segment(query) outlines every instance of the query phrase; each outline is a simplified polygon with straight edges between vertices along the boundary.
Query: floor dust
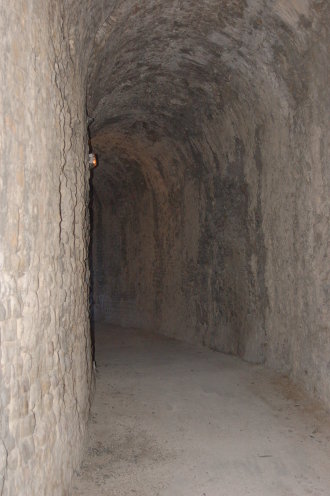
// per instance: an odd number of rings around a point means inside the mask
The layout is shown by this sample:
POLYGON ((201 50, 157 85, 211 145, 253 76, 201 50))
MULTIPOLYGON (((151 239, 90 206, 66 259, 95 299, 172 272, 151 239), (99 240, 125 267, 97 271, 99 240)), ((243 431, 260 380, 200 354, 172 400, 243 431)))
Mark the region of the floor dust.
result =
POLYGON ((310 401, 286 380, 258 366, 249 365, 236 358, 141 331, 100 326, 97 330, 97 369, 96 388, 85 454, 81 469, 75 476, 72 496, 313 496, 330 495, 330 427, 327 415, 318 405, 315 416, 310 401))

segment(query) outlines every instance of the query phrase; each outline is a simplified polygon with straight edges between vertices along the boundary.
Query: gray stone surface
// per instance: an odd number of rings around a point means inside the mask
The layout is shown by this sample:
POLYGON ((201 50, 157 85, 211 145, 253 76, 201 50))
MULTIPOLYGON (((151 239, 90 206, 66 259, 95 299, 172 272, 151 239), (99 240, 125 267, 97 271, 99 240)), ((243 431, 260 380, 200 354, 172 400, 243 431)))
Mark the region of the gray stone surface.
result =
POLYGON ((93 147, 99 152, 100 166, 94 173, 93 217, 94 297, 96 318, 144 327, 266 364, 287 373, 330 407, 329 254, 329 2, 325 0, 178 0, 32 0, 0 1, 1 54, 0 133, 0 333, 1 393, 0 494, 8 496, 67 495, 73 469, 78 466, 88 413, 92 380, 88 307, 89 174, 87 160, 86 93, 88 114, 96 119, 91 128, 93 147))
POLYGON ((93 245, 95 318, 122 325, 137 325, 238 355, 252 362, 263 362, 290 375, 330 406, 329 358, 330 354, 329 275, 329 3, 309 1, 239 1, 167 2, 151 0, 142 2, 118 1, 96 33, 93 54, 90 61, 89 112, 95 119, 92 127, 93 143, 100 156, 100 168, 94 173, 94 238, 93 245))
POLYGON ((0 195, 0 300, 1 372, 0 495, 5 496, 57 496, 66 494, 74 469, 79 465, 90 400, 91 370, 88 298, 87 240, 89 235, 89 222, 86 204, 88 200, 89 172, 86 159, 87 139, 84 80, 78 70, 79 64, 70 59, 65 4, 57 1, 16 1, 0 2, 1 46, 1 64, 0 195))

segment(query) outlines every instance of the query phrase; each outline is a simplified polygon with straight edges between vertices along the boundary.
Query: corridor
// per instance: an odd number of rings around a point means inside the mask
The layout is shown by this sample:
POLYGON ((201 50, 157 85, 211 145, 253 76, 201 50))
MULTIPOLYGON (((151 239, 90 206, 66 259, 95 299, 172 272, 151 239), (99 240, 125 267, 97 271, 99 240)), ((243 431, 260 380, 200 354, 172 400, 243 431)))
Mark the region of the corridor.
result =
POLYGON ((237 358, 146 332, 103 325, 97 329, 97 359, 96 390, 89 429, 88 441, 82 466, 74 480, 73 496, 301 496, 328 496, 330 489, 330 425, 323 410, 311 402, 286 379, 264 369, 260 366, 247 364, 237 358))
POLYGON ((330 496, 330 431, 326 424, 330 409, 330 65, 330 0, 4 0, 0 0, 0 122, 0 496, 73 496, 128 496, 330 496))

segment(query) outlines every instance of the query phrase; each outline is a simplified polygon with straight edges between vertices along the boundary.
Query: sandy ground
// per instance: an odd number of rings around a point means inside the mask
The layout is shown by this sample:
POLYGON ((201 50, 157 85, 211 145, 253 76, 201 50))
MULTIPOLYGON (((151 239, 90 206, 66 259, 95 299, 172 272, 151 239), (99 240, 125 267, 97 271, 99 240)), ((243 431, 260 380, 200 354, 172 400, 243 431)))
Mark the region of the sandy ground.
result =
POLYGON ((74 479, 72 496, 307 496, 330 495, 330 427, 328 413, 312 403, 286 380, 258 366, 251 366, 236 358, 162 337, 130 329, 115 329, 103 326, 97 330, 97 371, 96 388, 85 455, 81 469, 74 479))

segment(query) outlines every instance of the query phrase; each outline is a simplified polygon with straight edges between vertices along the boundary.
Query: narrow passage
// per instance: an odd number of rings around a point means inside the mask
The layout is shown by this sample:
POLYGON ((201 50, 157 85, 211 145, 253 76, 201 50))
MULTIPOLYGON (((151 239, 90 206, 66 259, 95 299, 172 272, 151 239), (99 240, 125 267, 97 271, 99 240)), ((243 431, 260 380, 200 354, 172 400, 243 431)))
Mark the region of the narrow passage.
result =
POLYGON ((74 479, 73 496, 248 496, 285 496, 330 495, 330 425, 325 411, 305 397, 284 378, 230 356, 156 335, 131 329, 111 328, 104 325, 97 328, 97 370, 96 389, 85 455, 81 470, 74 479))

